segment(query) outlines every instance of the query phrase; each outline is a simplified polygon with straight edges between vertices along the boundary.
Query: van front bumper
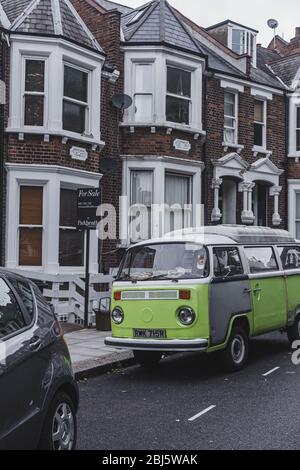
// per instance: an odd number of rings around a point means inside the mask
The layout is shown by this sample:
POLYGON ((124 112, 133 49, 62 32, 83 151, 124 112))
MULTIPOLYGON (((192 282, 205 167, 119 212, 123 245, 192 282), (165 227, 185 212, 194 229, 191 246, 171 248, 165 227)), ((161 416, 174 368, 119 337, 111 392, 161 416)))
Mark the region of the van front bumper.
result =
POLYGON ((118 349, 138 350, 172 352, 182 352, 203 351, 207 350, 209 345, 208 340, 204 339, 182 340, 155 340, 133 339, 110 337, 105 338, 105 345, 118 349))

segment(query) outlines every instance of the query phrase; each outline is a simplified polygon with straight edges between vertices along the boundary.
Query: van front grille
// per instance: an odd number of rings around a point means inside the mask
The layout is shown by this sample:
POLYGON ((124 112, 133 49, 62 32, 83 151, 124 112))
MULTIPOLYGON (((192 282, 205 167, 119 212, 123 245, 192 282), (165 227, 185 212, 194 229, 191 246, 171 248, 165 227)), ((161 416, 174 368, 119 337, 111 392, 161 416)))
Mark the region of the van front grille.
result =
POLYGON ((171 290, 169 291, 165 290, 162 290, 158 291, 128 291, 122 292, 122 300, 174 300, 178 300, 179 298, 179 291, 175 290, 171 290))

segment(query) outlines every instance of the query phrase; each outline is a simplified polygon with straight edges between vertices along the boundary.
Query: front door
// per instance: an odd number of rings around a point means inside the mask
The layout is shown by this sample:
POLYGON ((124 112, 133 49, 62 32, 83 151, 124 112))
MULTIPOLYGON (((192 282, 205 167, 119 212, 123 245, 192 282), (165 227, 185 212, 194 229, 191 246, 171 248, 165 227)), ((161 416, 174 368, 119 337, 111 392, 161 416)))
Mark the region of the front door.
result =
POLYGON ((282 328, 286 325, 287 313, 287 304, 284 274, 280 272, 273 247, 257 247, 245 247, 245 253, 249 264, 251 292, 253 305, 254 317, 254 334, 258 334, 282 328))

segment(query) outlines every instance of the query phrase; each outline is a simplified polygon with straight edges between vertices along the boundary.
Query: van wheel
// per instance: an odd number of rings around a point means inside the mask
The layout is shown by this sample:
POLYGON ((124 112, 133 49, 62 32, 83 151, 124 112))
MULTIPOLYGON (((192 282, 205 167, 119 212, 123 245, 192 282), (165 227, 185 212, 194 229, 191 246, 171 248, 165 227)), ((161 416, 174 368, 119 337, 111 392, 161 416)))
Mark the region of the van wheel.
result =
POLYGON ((39 450, 75 450, 76 446, 77 430, 76 414, 73 402, 65 392, 59 392, 54 398, 49 408, 45 421, 39 445, 39 450))
POLYGON ((158 351, 139 351, 135 350, 133 352, 135 360, 139 365, 145 368, 152 368, 154 367, 161 361, 162 357, 162 353, 158 351))
POLYGON ((288 339, 291 345, 292 345, 294 341, 299 340, 300 340, 300 316, 299 314, 295 321, 294 325, 291 326, 287 328, 287 331, 288 339))
POLYGON ((243 328, 237 326, 232 329, 231 335, 225 350, 223 352, 223 361, 226 371, 233 372, 239 371, 245 367, 248 358, 249 346, 249 340, 248 336, 243 328))

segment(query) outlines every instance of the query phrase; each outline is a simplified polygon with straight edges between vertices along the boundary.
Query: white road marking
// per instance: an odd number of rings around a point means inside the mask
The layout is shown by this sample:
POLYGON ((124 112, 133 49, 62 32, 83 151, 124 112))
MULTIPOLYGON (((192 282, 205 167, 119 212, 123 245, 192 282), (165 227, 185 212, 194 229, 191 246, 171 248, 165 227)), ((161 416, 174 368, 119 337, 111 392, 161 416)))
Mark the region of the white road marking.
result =
POLYGON ((216 408, 216 405, 213 405, 209 407, 192 417, 187 421, 190 421, 191 422, 196 420, 197 419, 210 411, 215 408, 216 408))
POLYGON ((269 371, 264 374, 262 374, 264 378, 265 377, 266 377, 270 375, 276 371, 280 369, 280 367, 277 367, 273 368, 273 369, 269 371))

